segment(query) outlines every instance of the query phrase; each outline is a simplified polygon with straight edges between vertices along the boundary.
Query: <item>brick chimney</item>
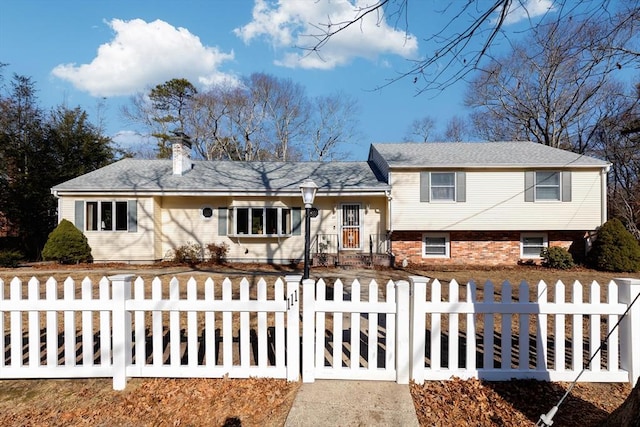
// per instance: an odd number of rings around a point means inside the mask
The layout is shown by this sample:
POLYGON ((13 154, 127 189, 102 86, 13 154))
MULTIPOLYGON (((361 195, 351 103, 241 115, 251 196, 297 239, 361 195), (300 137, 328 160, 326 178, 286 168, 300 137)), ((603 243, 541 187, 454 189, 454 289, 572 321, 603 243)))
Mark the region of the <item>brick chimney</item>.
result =
POLYGON ((191 144, 189 136, 180 131, 174 131, 175 137, 171 137, 172 143, 173 175, 182 175, 193 168, 191 157, 191 144))

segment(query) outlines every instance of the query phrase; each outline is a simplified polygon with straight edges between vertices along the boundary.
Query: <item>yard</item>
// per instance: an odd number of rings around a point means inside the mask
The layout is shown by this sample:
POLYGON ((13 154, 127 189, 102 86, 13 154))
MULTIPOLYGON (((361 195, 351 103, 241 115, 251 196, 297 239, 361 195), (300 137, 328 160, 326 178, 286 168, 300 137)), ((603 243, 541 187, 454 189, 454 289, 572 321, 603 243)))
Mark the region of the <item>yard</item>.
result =
MULTIPOLYGON (((271 425, 278 426, 283 424, 300 384, 277 380, 253 379, 132 379, 124 392, 113 391, 111 379, 90 379, 86 380, 32 380, 0 381, 0 425, 271 425)), ((569 384, 522 381, 486 383, 474 380, 429 381, 423 386, 412 384, 410 388, 421 425, 532 425, 560 399, 569 384)), ((408 275, 425 275, 446 282, 453 278, 462 283, 472 279, 480 284, 489 279, 499 285, 504 279, 516 284, 523 280, 533 283, 543 280, 549 284, 561 279, 567 285, 577 280, 584 284, 594 280, 603 285, 617 275, 577 269, 568 272, 554 271, 536 267, 518 267, 486 270, 454 269, 431 271, 382 269, 378 270, 358 270, 312 269, 312 276, 333 280, 338 277, 347 282, 356 277, 366 284, 373 277, 380 283, 392 280, 406 279, 408 275)), ((24 280, 36 275, 41 280, 53 276, 58 280, 70 276, 77 280, 89 275, 92 279, 120 272, 130 272, 146 279, 157 276, 165 280, 173 276, 211 277, 215 280, 231 277, 283 275, 292 272, 289 268, 241 266, 194 270, 180 267, 142 267, 114 265, 75 266, 64 269, 49 265, 0 271, 0 277, 6 283, 16 275, 24 280)), ((578 384, 560 408, 553 425, 578 426, 595 425, 622 403, 630 391, 629 384, 578 384)))

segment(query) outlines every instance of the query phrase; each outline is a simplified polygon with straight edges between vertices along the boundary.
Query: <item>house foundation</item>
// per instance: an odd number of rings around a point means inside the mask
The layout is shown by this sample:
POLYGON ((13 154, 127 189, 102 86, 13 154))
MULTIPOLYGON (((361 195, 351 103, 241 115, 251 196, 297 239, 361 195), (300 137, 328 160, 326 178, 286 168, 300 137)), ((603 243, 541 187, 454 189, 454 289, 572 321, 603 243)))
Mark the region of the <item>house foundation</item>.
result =
MULTIPOLYGON (((391 251, 395 258, 396 266, 405 263, 423 265, 464 265, 487 266, 508 266, 523 263, 540 263, 541 259, 531 258, 524 259, 521 255, 521 232, 515 231, 453 231, 449 233, 449 257, 424 257, 423 240, 424 231, 394 231, 391 235, 391 251)), ((558 246, 563 247, 571 253, 575 262, 582 262, 586 256, 585 231, 547 231, 549 247, 558 246)))

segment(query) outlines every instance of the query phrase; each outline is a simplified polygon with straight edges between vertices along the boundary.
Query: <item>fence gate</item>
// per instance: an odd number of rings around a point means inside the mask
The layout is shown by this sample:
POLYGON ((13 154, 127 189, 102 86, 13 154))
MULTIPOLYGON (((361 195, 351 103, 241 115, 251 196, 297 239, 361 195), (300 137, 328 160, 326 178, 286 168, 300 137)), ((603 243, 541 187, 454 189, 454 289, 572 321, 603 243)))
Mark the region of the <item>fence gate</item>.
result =
POLYGON ((339 279, 332 285, 328 285, 321 278, 319 281, 303 280, 303 382, 312 382, 316 379, 385 380, 409 383, 409 283, 404 281, 396 283, 390 281, 382 288, 373 280, 363 288, 357 279, 347 287, 339 279), (406 307, 400 311, 398 307, 406 307))

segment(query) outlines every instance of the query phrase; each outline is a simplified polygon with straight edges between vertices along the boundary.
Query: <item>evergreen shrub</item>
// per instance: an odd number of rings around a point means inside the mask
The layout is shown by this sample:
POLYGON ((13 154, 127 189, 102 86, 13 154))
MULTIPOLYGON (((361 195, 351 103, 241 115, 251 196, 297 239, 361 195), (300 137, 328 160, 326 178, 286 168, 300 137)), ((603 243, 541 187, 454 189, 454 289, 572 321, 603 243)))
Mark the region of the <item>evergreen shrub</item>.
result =
POLYGON ((88 243, 86 236, 68 220, 63 219, 53 231, 49 234, 48 239, 42 251, 42 256, 44 260, 56 261, 61 264, 68 264, 84 262, 92 262, 92 258, 91 249, 88 243))
POLYGON ((23 254, 16 250, 0 250, 0 267, 14 268, 19 266, 19 262, 23 259, 23 254))
POLYGON ((593 268, 600 270, 616 272, 636 272, 640 270, 640 244, 636 239, 624 226, 620 220, 615 218, 608 221, 598 229, 596 238, 590 251, 587 256, 587 262, 593 268))
POLYGON ((543 249, 542 254, 543 261, 543 265, 550 268, 559 269, 563 270, 573 268, 575 264, 572 256, 567 249, 559 246, 554 246, 552 247, 543 249))

